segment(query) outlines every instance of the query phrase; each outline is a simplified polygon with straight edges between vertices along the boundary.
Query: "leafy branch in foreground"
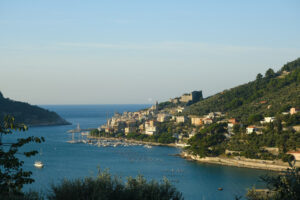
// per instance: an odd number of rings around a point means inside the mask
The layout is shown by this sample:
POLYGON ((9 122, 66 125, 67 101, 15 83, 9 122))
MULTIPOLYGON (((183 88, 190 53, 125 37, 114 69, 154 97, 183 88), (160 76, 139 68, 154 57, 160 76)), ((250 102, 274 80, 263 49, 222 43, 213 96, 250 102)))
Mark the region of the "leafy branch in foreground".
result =
POLYGON ((19 155, 24 155, 25 157, 29 157, 33 156, 38 153, 36 150, 24 152, 19 152, 19 148, 20 148, 26 144, 33 142, 36 143, 40 143, 44 141, 44 139, 42 136, 41 138, 32 136, 24 138, 20 138, 15 141, 11 142, 3 142, 3 136, 13 134, 17 131, 21 131, 22 132, 28 129, 25 124, 16 123, 14 117, 10 116, 5 116, 4 120, 0 121, 0 183, 0 197, 7 199, 11 199, 22 194, 21 190, 24 184, 29 184, 35 181, 30 177, 33 172, 27 171, 23 171, 22 167, 25 161, 20 160, 19 155), (18 154, 18 156, 15 155, 18 154))
POLYGON ((183 200, 182 194, 165 179, 160 183, 153 181, 148 182, 144 177, 140 175, 135 178, 129 177, 125 184, 120 177, 113 177, 106 171, 103 172, 100 172, 96 178, 91 178, 91 177, 83 179, 67 180, 62 181, 59 185, 52 185, 52 189, 48 197, 49 200, 78 200, 82 199, 91 200, 98 200, 96 199, 107 200, 111 199, 118 200, 141 200, 139 199, 148 200, 156 199, 163 200, 183 200))
POLYGON ((300 173, 299 175, 300 170, 294 166, 296 162, 290 163, 292 162, 289 162, 291 169, 286 169, 288 170, 276 176, 272 176, 266 175, 262 177, 261 176, 261 180, 267 184, 267 186, 268 190, 261 192, 260 192, 254 188, 248 191, 247 198, 250 200, 299 200, 300 198, 300 173))

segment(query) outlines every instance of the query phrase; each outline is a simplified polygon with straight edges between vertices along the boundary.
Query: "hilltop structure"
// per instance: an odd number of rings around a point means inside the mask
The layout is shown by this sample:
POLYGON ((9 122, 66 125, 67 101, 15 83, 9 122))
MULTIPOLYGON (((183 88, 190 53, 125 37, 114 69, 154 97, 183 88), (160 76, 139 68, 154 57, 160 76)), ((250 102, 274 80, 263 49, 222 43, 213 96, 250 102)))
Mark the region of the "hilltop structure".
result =
POLYGON ((203 96, 202 91, 192 91, 194 92, 183 94, 181 97, 177 97, 169 100, 169 102, 176 104, 180 103, 184 103, 188 104, 195 103, 203 99, 203 96))

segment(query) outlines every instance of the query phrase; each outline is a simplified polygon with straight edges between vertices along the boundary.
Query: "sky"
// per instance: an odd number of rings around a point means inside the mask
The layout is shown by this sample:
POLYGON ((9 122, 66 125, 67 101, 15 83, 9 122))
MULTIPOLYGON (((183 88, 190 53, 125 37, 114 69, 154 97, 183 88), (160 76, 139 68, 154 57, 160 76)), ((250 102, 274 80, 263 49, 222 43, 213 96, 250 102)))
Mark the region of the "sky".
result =
POLYGON ((202 90, 205 97, 235 86, 254 80, 258 73, 264 73, 269 67, 278 70, 286 63, 300 57, 300 0, 253 0, 245 1, 221 0, 217 1, 185 0, 153 0, 149 1, 135 0, 94 0, 0 0, 0 89, 5 97, 34 104, 150 104, 157 100, 161 102, 194 90, 202 90))

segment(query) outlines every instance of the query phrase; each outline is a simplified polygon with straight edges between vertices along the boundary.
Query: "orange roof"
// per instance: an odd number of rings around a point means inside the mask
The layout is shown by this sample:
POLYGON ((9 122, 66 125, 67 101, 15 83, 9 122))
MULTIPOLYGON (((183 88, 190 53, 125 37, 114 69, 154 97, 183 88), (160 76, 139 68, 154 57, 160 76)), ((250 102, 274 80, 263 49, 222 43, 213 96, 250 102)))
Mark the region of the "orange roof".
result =
POLYGON ((299 153, 300 155, 300 150, 296 151, 292 151, 286 152, 290 154, 293 153, 297 153, 298 154, 299 153))

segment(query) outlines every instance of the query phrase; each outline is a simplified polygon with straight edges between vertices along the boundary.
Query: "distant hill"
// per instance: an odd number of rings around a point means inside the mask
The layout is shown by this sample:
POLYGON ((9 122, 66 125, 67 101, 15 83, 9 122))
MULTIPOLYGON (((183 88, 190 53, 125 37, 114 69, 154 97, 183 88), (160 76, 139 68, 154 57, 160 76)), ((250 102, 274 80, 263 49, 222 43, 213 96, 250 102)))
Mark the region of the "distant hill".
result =
POLYGON ((19 122, 25 123, 26 125, 33 126, 37 126, 58 125, 65 125, 70 124, 69 122, 59 116, 57 113, 26 103, 12 100, 8 98, 4 98, 1 92, 0 93, 0 119, 3 119, 4 116, 9 114, 10 115, 14 116, 16 121, 19 122))
POLYGON ((267 70, 264 76, 262 74, 258 74, 255 80, 251 82, 229 89, 207 98, 190 106, 186 109, 185 114, 203 115, 212 112, 220 111, 226 113, 231 117, 235 117, 245 121, 247 120, 249 116, 259 114, 265 116, 273 116, 281 112, 287 111, 291 106, 298 107, 300 106, 300 57, 297 60, 290 62, 285 65, 277 72, 275 72, 271 69, 267 70))

